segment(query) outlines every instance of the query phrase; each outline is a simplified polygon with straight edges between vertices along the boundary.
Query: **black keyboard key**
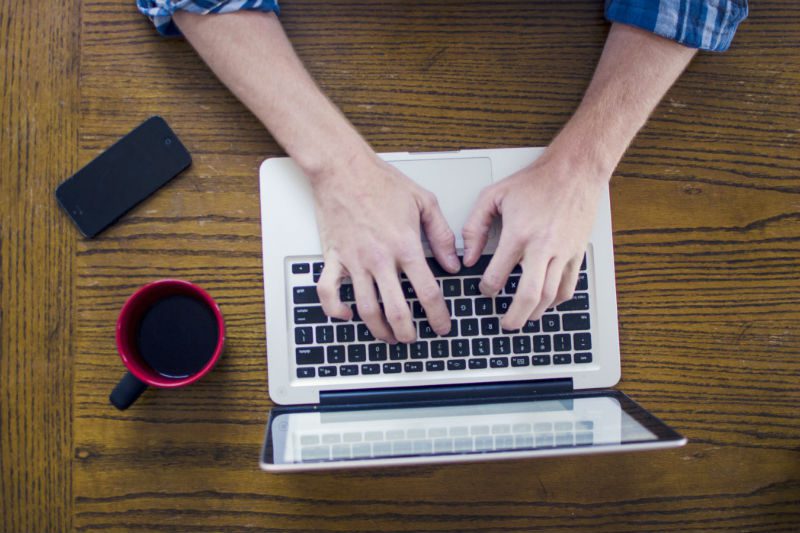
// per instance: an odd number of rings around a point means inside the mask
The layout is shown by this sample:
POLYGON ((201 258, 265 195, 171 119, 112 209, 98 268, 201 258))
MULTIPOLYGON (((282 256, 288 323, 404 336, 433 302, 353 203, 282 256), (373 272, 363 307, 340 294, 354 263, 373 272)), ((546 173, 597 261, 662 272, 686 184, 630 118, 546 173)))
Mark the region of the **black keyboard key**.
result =
POLYGON ((315 262, 313 265, 313 273, 316 274, 321 274, 322 271, 324 267, 324 263, 322 262, 315 262))
MULTIPOLYGON (((293 263, 292 266, 292 274, 304 274, 310 272, 310 265, 307 263, 293 263)), ((309 376, 301 376, 303 377, 307 377, 309 376)))
POLYGON ((529 320, 523 325, 522 332, 525 333, 538 333, 540 330, 540 321, 535 321, 529 320))
POLYGON ((538 353, 551 352, 551 340, 549 335, 534 335, 533 338, 533 344, 534 352, 538 353))
POLYGON ((345 324, 336 326, 336 338, 337 342, 343 343, 347 343, 355 341, 355 327, 350 324, 345 324))
POLYGON ((366 349, 365 345, 351 345, 347 347, 348 355, 348 362, 362 362, 366 361, 366 349))
POLYGON ((328 344, 334 342, 334 330, 333 326, 317 326, 315 332, 316 338, 316 342, 320 344, 328 344))
POLYGON ((438 360, 433 361, 426 361, 425 367, 426 371, 443 371, 445 367, 444 361, 438 360))
POLYGON ((406 299, 416 299, 416 294, 414 289, 412 285, 409 281, 402 281, 401 284, 402 291, 406 299))
POLYGON ((475 314, 479 316, 489 315, 493 315, 493 306, 492 299, 484 297, 475 299, 475 314))
POLYGON ((530 361, 528 356, 515 356, 511 358, 511 366, 516 367, 530 366, 530 361))
POLYGON ((510 306, 513 298, 507 297, 495 297, 495 308, 497 314, 505 314, 510 306))
POLYGON ((427 258, 427 262, 430 269, 434 277, 439 278, 452 276, 452 274, 443 269, 435 258, 427 258))
POLYGON ((455 319, 451 319, 451 328, 448 334, 447 334, 442 337, 449 338, 458 336, 458 321, 455 319))
POLYGON ((478 260, 475 265, 470 267, 462 266, 462 267, 458 274, 462 276, 482 276, 486 268, 489 264, 492 258, 492 255, 482 255, 478 260))
POLYGON ((510 276, 507 281, 505 285, 505 294, 516 294, 517 290, 519 284, 520 278, 519 276, 510 276))
POLYGON ((358 324, 356 330, 357 328, 357 337, 359 342, 365 342, 374 341, 375 337, 371 333, 368 328, 365 324, 358 324))
POLYGON ((490 359, 490 368, 505 368, 509 366, 509 362, 508 358, 502 357, 494 357, 490 359))
POLYGON ((318 368, 318 373, 319 377, 333 377, 337 375, 337 367, 333 366, 324 366, 318 368))
POLYGON ((399 363, 383 363, 383 374, 399 373, 402 371, 401 364, 399 363))
POLYGON ((584 331, 590 329, 590 319, 588 313, 575 313, 573 314, 566 314, 562 315, 563 327, 563 331, 584 331))
MULTIPOLYGON (((404 371, 408 373, 419 372, 423 371, 423 363, 420 361, 411 361, 404 363, 404 371)), ((399 367, 399 363, 395 363, 398 365, 399 367)))
POLYGON ((467 365, 465 360, 461 359, 460 360, 456 359, 452 359, 447 361, 447 369, 452 371, 459 370, 465 370, 467 365))
POLYGON ((584 254, 580 268, 581 271, 585 271, 587 267, 587 259, 586 254, 584 254))
POLYGON ((473 308, 471 299, 457 299, 454 301, 455 315, 456 317, 473 316, 473 308))
POLYGON ((469 341, 465 339, 455 339, 451 341, 451 349, 453 357, 466 357, 470 355, 469 341))
POLYGON ((316 374, 315 367, 298 367, 297 370, 297 378, 306 378, 315 377, 316 374))
POLYGON ((487 368, 488 364, 486 358, 472 358, 468 361, 470 369, 483 369, 487 368))
POLYGON ((387 344, 383 343, 373 343, 368 346, 368 356, 370 361, 386 361, 388 356, 387 355, 387 344))
POLYGON ((576 286, 576 291, 584 291, 588 290, 588 281, 587 274, 582 271, 579 275, 578 280, 576 286))
POLYGON ((567 353, 565 354, 557 354, 553 355, 553 363, 557 365, 566 364, 570 364, 571 362, 571 355, 567 353))
POLYGON ((550 355, 533 355, 531 359, 534 366, 542 366, 550 364, 550 355))
POLYGON ((490 343, 489 339, 482 338, 478 339, 472 339, 472 352, 474 356, 486 356, 490 355, 490 343))
POLYGON ((499 332, 499 320, 495 317, 486 317, 481 319, 481 334, 484 336, 497 335, 499 332))
POLYGON ((558 315, 544 315, 541 320, 542 328, 544 332, 554 332, 560 330, 560 321, 558 315))
POLYGON ((505 335, 511 335, 519 333, 520 331, 519 329, 513 330, 508 330, 504 328, 501 328, 501 333, 505 335))
POLYGON ((444 279, 442 282, 442 291, 445 298, 449 298, 454 297, 461 296, 461 283, 460 279, 444 279))
POLYGON ((403 360, 408 359, 408 345, 404 343, 397 343, 389 346, 389 360, 403 360))
POLYGON ((571 338, 569 334, 558 334, 553 336, 554 346, 554 351, 559 352, 571 351, 571 338))
POLYGON ((589 310, 589 302, 588 293, 575 293, 572 299, 565 302, 557 306, 557 311, 574 311, 589 310))
POLYGON ((437 337, 437 335, 430 324, 427 320, 424 320, 419 323, 419 334, 420 338, 426 339, 433 338, 437 337))
POLYGON ((584 363, 591 363, 592 361, 592 354, 588 352, 584 352, 586 353, 576 353, 574 357, 575 363, 583 364, 584 363))
POLYGON ((327 350, 327 362, 330 364, 337 363, 341 363, 345 362, 345 347, 340 345, 336 345, 334 346, 328 346, 326 352, 327 350))
POLYGON ((301 348, 296 348, 296 363, 299 365, 320 364, 324 363, 324 349, 321 347, 305 347, 301 348))
POLYGON ((341 376, 347 376, 358 375, 359 371, 358 365, 342 365, 339 369, 341 376))
POLYGON ((517 264, 512 270, 512 273, 515 274, 520 274, 522 273, 522 269, 521 265, 517 264))
POLYGON ((294 322, 297 324, 308 324, 327 323, 329 318, 325 315, 321 306, 304 306, 294 308, 294 322))
POLYGON ((478 319, 474 318, 467 319, 463 319, 460 321, 461 333, 462 336, 475 336, 479 334, 479 323, 478 319))
POLYGON ((577 351, 589 350, 592 346, 591 339, 591 335, 588 333, 577 333, 573 335, 574 349, 577 351))
POLYGON ((493 354, 498 355, 505 355, 510 353, 511 351, 510 339, 507 337, 496 337, 492 339, 492 344, 493 354))
POLYGON ((512 341, 513 345, 513 354, 527 354, 531 353, 531 337, 526 335, 524 336, 517 336, 513 337, 512 341))
POLYGON ((479 287, 480 282, 480 278, 467 278, 463 280, 464 290, 464 296, 476 296, 481 294, 479 287))
POLYGON ((409 344, 410 355, 412 359, 428 359, 428 343, 421 341, 417 341, 409 344))
POLYGON ((365 364, 361 366, 361 371, 362 375, 366 375, 379 374, 380 372, 380 365, 376 364, 365 364))
POLYGON ((361 318, 358 312, 357 305, 353 304, 352 303, 351 308, 353 315, 352 322, 361 322, 361 318))
POLYGON ((316 288, 316 286, 293 287, 293 304, 311 304, 320 303, 316 288))
POLYGON ((412 303, 412 312, 413 318, 418 319, 425 318, 426 316, 424 309, 421 304, 417 301, 412 303))
POLYGON ((449 350, 448 341, 444 340, 437 340, 430 343, 430 351, 431 357, 436 358, 445 358, 449 357, 449 350))
POLYGON ((296 327, 295 330, 295 344, 299 345, 310 344, 313 342, 313 332, 311 327, 296 327))
POLYGON ((353 286, 352 284, 344 284, 340 286, 339 295, 340 293, 340 300, 343 302, 355 302, 355 296, 353 286))

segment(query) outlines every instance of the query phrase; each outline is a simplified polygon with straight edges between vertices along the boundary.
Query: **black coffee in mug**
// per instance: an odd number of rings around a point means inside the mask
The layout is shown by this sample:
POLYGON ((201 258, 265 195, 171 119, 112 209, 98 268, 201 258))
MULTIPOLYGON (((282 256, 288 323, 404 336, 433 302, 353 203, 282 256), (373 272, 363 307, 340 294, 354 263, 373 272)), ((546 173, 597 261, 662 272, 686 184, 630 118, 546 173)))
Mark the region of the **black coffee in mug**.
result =
POLYGON ((157 301, 145 311, 138 325, 136 336, 136 344, 140 355, 146 364, 159 374, 168 378, 184 378, 199 372, 209 361, 214 354, 218 343, 218 330, 217 319, 213 311, 205 302, 188 295, 176 294, 157 301))

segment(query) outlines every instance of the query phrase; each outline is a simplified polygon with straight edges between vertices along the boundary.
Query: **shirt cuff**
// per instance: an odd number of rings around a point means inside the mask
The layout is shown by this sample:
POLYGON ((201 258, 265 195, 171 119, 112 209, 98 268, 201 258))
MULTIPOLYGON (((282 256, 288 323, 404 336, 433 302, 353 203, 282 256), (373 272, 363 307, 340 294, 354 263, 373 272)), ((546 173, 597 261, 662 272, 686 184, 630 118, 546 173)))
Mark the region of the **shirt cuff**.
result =
POLYGON ((605 17, 612 22, 619 22, 640 28, 677 42, 688 47, 720 52, 727 50, 739 25, 748 15, 748 0, 605 0, 605 17))
POLYGON ((151 20, 160 34, 168 36, 182 35, 172 19, 173 14, 180 9, 189 12, 199 14, 215 14, 230 13, 242 10, 250 10, 279 13, 278 0, 136 0, 138 10, 151 20))

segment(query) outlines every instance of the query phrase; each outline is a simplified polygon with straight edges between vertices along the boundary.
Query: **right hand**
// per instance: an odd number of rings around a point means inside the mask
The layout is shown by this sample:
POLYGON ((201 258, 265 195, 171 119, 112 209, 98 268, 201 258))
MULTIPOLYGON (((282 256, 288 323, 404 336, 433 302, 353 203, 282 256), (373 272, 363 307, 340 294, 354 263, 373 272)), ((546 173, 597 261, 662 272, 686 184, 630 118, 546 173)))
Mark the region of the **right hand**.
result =
POLYGON ((369 151, 351 159, 345 167, 313 179, 318 224, 325 264, 317 289, 323 309, 328 316, 349 321, 353 316, 351 308, 340 300, 339 288, 344 277, 352 279, 358 313, 374 336, 389 343, 415 341, 416 333, 409 307, 402 292, 398 272, 404 272, 411 283, 434 331, 441 336, 450 332, 450 316, 440 289, 426 261, 422 245, 420 232, 422 227, 436 259, 445 270, 455 273, 461 266, 455 250, 454 234, 448 225, 433 194, 414 183, 407 176, 369 151), (379 305, 375 284, 382 298, 385 316, 379 305))

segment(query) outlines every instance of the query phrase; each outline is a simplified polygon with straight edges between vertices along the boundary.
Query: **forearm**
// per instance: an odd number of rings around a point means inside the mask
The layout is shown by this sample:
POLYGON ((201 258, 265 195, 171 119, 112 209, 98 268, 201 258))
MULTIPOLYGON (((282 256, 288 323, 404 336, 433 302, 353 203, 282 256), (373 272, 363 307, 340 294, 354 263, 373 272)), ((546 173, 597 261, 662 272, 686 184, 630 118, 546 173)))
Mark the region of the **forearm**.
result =
POLYGON ((578 109, 550 145, 550 154, 578 161, 590 171, 587 175, 607 180, 636 134, 663 96, 689 63, 696 51, 639 29, 615 23, 612 27, 593 78, 578 109))
POLYGON ((206 16, 180 12, 175 14, 175 21, 187 39, 219 78, 254 114, 267 128, 288 153, 311 178, 333 173, 333 167, 346 165, 349 160, 364 153, 369 147, 353 127, 319 89, 295 53, 276 16, 272 13, 243 11, 235 13, 215 16, 206 16))

